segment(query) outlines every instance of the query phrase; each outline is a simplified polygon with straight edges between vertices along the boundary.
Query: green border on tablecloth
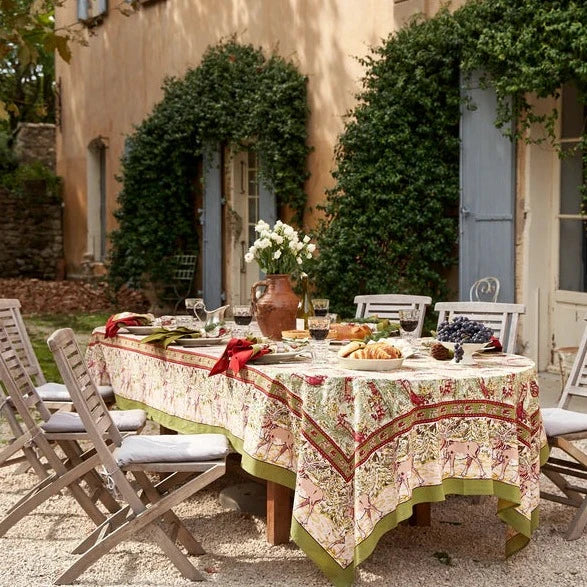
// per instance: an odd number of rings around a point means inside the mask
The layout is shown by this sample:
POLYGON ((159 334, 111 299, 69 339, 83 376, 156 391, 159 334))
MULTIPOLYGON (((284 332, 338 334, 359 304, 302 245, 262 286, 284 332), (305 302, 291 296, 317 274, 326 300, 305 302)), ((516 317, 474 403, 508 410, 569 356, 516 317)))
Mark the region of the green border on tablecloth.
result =
MULTIPOLYGON (((336 587, 351 586, 354 581, 356 567, 371 555, 381 537, 401 522, 411 517, 414 506, 418 504, 444 501, 447 494, 468 495, 492 495, 498 497, 498 517, 518 532, 506 542, 506 556, 510 556, 527 545, 533 532, 537 528, 539 519, 538 508, 533 511, 529 520, 514 509, 520 502, 520 491, 518 487, 498 481, 477 479, 460 479, 446 478, 440 485, 413 488, 411 500, 399 504, 396 509, 379 520, 368 537, 355 547, 353 564, 343 569, 313 537, 292 517, 291 536, 295 542, 329 579, 336 587)), ((166 427, 182 433, 195 433, 214 432, 226 435, 235 449, 242 455, 242 466, 250 474, 294 489, 296 475, 292 472, 275 465, 262 462, 248 455, 243 449, 243 441, 221 427, 196 423, 161 411, 135 400, 130 400, 116 395, 116 402, 121 409, 143 408, 151 418, 166 427)), ((546 445, 540 450, 540 465, 544 464, 548 458, 550 448, 546 445)))

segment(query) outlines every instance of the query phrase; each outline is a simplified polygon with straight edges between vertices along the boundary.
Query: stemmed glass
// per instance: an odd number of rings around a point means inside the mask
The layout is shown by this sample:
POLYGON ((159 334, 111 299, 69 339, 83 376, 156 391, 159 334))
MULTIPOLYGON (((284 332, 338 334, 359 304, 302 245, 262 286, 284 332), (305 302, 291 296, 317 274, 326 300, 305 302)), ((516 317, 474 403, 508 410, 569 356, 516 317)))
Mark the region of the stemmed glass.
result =
POLYGON ((418 309, 414 308, 399 310, 399 317, 400 327, 402 331, 402 337, 411 342, 415 339, 414 331, 417 329, 419 321, 420 313, 418 309))
POLYGON ((309 343, 313 362, 316 364, 328 363, 328 350, 330 342, 327 338, 330 326, 330 318, 327 316, 315 316, 308 318, 308 324, 310 336, 311 337, 309 343))
POLYGON ((321 298, 312 299, 312 303, 314 310, 315 316, 323 317, 328 315, 329 303, 329 299, 321 298))
POLYGON ((246 326, 250 325, 253 315, 252 307, 249 303, 248 305, 237 305, 232 308, 234 320, 237 326, 233 334, 235 338, 245 338, 247 331, 246 326))

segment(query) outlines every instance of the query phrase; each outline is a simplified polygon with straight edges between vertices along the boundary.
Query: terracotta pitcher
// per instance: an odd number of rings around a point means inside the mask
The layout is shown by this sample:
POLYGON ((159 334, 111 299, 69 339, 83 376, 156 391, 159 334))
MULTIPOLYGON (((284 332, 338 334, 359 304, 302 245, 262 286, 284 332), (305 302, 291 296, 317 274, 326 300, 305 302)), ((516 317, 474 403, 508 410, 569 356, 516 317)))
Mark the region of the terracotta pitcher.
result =
POLYGON ((258 325, 263 335, 275 340, 282 340, 281 331, 295 329, 297 308, 299 301, 292 288, 289 274, 268 274, 264 280, 254 283, 251 289, 251 301, 258 325), (265 286, 265 292, 257 299, 257 288, 265 286))

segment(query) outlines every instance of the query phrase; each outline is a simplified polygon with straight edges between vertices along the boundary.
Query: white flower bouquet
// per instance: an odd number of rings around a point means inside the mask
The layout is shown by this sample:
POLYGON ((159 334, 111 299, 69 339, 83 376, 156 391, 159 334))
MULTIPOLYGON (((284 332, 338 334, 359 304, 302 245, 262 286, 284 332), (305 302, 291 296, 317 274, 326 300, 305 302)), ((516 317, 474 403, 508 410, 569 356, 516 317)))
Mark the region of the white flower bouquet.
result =
POLYGON ((255 260, 263 272, 267 274, 294 274, 300 270, 305 259, 311 259, 316 247, 307 235, 300 239, 300 235, 293 227, 278 220, 272 230, 266 221, 260 220, 255 227, 255 231, 260 235, 245 255, 245 260, 248 264, 255 260))

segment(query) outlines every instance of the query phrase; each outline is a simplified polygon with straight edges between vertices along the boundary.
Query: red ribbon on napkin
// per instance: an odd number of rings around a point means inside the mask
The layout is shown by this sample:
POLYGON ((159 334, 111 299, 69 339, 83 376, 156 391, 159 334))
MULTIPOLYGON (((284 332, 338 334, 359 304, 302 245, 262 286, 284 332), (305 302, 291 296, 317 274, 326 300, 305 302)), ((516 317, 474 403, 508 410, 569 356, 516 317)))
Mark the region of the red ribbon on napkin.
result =
POLYGON ((105 327, 105 334, 106 338, 117 336, 116 335, 121 326, 138 326, 150 324, 154 318, 154 316, 150 314, 138 314, 130 312, 123 312, 121 313, 114 314, 108 318, 105 327))
POLYGON ((257 344, 253 344, 251 341, 246 339, 232 338, 228 343, 222 355, 214 365, 208 375, 211 376, 225 371, 230 368, 235 373, 239 372, 251 358, 264 355, 270 352, 270 349, 265 346, 257 344))
POLYGON ((489 349, 493 351, 502 352, 503 348, 501 343, 497 337, 492 336, 489 341, 490 346, 489 349))

